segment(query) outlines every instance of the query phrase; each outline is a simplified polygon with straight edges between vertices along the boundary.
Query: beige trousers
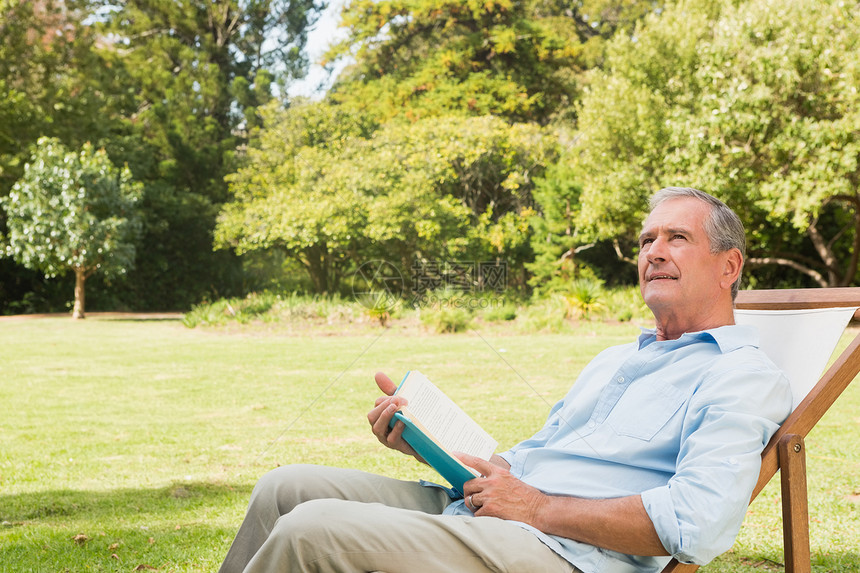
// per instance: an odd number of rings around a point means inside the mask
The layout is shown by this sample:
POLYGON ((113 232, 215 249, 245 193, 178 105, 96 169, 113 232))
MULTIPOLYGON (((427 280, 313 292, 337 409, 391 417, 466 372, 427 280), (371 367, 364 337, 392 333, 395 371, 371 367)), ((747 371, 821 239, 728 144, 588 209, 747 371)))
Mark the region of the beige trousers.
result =
POLYGON ((278 468, 261 478, 251 496, 247 514, 221 568, 220 573, 354 572, 425 573, 457 572, 572 573, 578 570, 540 542, 536 537, 515 524, 496 518, 440 515, 451 499, 442 490, 353 470, 315 466, 294 465, 278 468))

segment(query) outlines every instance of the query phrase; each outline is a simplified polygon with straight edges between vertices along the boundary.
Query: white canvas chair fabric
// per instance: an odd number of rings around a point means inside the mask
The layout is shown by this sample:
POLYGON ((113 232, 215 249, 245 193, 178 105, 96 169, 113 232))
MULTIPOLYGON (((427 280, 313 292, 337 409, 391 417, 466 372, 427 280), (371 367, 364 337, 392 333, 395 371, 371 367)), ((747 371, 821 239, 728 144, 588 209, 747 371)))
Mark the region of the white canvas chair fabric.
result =
POLYGON ((755 326, 759 331, 761 348, 789 378, 793 395, 792 409, 796 408, 819 380, 842 334, 858 307, 841 307, 792 310, 763 310, 735 309, 735 323, 755 326))

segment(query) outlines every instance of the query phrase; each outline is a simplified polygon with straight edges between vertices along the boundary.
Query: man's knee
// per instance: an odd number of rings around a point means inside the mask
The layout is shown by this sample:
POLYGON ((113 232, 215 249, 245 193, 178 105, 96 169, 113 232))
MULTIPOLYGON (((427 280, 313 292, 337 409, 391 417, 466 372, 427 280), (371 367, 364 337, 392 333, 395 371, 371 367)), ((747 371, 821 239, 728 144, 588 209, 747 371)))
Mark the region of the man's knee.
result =
POLYGON ((277 539, 277 543, 288 550, 292 554, 304 559, 314 559, 319 557, 318 552, 322 550, 329 552, 336 549, 349 550, 350 539, 361 540, 362 536, 359 531, 366 524, 360 519, 349 519, 360 506, 365 504, 337 499, 315 499, 298 504, 292 511, 278 519, 270 537, 277 539))
POLYGON ((255 513, 263 513, 267 515, 272 515, 271 519, 289 512, 297 505, 303 502, 316 497, 324 497, 323 493, 319 491, 319 467, 308 465, 291 465, 280 467, 269 472, 262 476, 254 487, 249 504, 249 510, 255 513))
POLYGON ((314 496, 320 488, 329 482, 325 476, 326 472, 333 469, 322 466, 318 466, 307 464, 294 464, 276 468, 265 474, 257 482, 252 495, 267 496, 289 495, 293 491, 297 496, 306 495, 314 496))

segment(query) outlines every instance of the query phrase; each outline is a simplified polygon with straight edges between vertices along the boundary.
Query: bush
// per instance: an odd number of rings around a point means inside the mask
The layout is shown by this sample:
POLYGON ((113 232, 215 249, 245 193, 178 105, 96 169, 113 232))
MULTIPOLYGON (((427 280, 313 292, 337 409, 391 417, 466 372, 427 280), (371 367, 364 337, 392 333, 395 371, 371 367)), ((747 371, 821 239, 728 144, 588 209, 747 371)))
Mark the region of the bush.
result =
POLYGON ((559 332, 570 319, 604 319, 624 322, 650 319, 650 313, 642 300, 637 287, 605 289, 597 279, 581 278, 571 282, 566 292, 551 294, 523 301, 496 293, 478 293, 449 290, 429 293, 414 307, 381 295, 356 301, 342 298, 338 295, 275 294, 267 291, 251 294, 243 298, 230 298, 195 305, 182 319, 188 328, 232 324, 298 322, 337 324, 360 322, 370 322, 388 326, 392 321, 403 319, 409 322, 417 315, 423 325, 438 333, 461 332, 471 327, 476 316, 487 322, 516 322, 516 330, 528 332, 559 332))
POLYGON ((193 307, 191 311, 184 315, 183 322, 187 327, 224 325, 230 322, 246 324, 254 320, 259 320, 270 323, 284 321, 309 320, 325 319, 331 322, 338 320, 352 321, 356 313, 356 303, 345 302, 338 296, 302 295, 294 292, 287 295, 279 295, 267 291, 260 293, 252 293, 241 299, 235 298, 223 299, 210 303, 202 303, 193 307))
POLYGON ((437 333, 457 333, 465 330, 471 325, 472 317, 470 313, 460 308, 444 306, 441 308, 425 308, 420 310, 420 319, 423 324, 431 328, 437 333))
POLYGON ((248 323, 253 319, 268 312, 273 307, 277 300, 276 296, 270 293, 252 294, 243 299, 232 298, 219 300, 211 304, 205 303, 193 306, 192 310, 183 316, 183 324, 189 328, 193 328, 199 325, 215 325, 224 324, 230 321, 235 321, 241 323, 248 323))
POLYGON ((559 295, 552 295, 534 301, 527 307, 521 315, 523 331, 532 332, 559 332, 564 327, 565 319, 567 316, 567 305, 563 297, 559 295))
POLYGON ((515 305, 509 303, 505 303, 501 305, 491 306, 480 314, 486 320, 492 322, 511 321, 517 319, 518 310, 515 305))
POLYGON ((577 318, 590 319, 594 313, 605 308, 602 300, 604 292, 602 282, 597 279, 585 278, 580 278, 575 280, 571 283, 569 292, 564 295, 564 299, 566 304, 566 316, 569 318, 577 318))
POLYGON ((644 302, 637 286, 632 286, 613 289, 605 292, 607 310, 607 314, 612 317, 621 322, 627 322, 633 320, 643 320, 651 318, 651 313, 647 306, 644 302))

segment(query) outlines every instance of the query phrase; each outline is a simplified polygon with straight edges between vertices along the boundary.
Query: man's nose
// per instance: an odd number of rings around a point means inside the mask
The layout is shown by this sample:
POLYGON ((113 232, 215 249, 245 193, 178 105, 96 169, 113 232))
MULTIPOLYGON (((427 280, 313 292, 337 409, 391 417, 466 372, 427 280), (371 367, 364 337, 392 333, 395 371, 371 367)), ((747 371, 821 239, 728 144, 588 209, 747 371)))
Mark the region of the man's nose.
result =
POLYGON ((668 242, 663 238, 657 237, 652 242, 648 250, 648 261, 664 261, 667 257, 667 250, 668 242))

